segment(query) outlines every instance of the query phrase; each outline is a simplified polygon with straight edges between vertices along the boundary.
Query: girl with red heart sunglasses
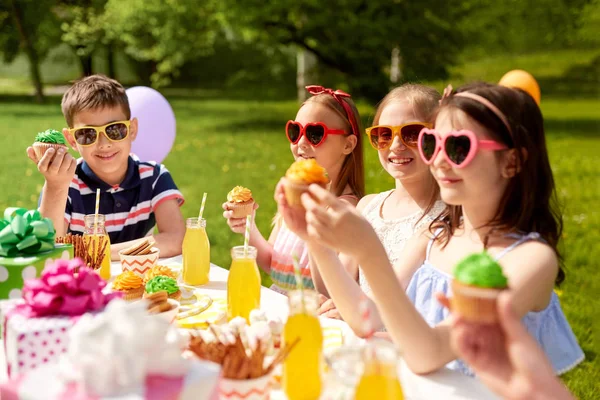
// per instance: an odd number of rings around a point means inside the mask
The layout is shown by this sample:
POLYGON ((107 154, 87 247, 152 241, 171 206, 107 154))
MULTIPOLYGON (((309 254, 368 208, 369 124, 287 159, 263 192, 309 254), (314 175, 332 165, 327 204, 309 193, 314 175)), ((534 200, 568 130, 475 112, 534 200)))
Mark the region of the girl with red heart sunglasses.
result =
MULTIPOLYGON (((355 206, 364 194, 364 180, 361 127, 359 114, 349 94, 342 91, 329 89, 319 86, 307 86, 307 90, 312 95, 300 108, 294 120, 288 121, 285 127, 285 134, 290 144, 290 149, 295 160, 313 158, 325 168, 331 181, 331 191, 333 195, 355 206)), ((298 257, 305 287, 319 289, 323 287, 318 276, 313 276, 307 250, 304 241, 287 228, 280 216, 274 218, 274 226, 268 241, 262 236, 255 224, 251 227, 250 244, 258 249, 257 262, 264 271, 270 273, 273 283, 273 288, 281 292, 286 292, 296 287, 292 257, 298 257)), ((244 234, 246 219, 234 219, 226 201, 223 205, 224 214, 232 231, 244 234)), ((255 210, 259 206, 255 202, 255 210)))
POLYGON ((468 365, 458 359, 449 339, 451 322, 449 318, 450 288, 454 287, 456 296, 472 298, 471 321, 495 321, 494 311, 478 313, 475 303, 481 298, 493 299, 502 289, 490 290, 485 265, 473 265, 471 277, 461 277, 472 281, 471 285, 455 285, 452 274, 455 266, 470 254, 485 251, 492 262, 499 264, 513 297, 517 314, 544 350, 558 375, 582 362, 584 355, 561 309, 554 287, 564 279, 558 246, 563 220, 557 209, 554 181, 546 148, 542 115, 534 99, 522 90, 487 84, 472 84, 455 91, 447 90, 435 119, 434 130, 425 128, 420 132, 417 145, 423 161, 427 163, 440 188, 440 196, 448 206, 427 231, 417 235, 406 245, 400 261, 392 265, 385 249, 373 228, 359 213, 314 184, 309 189, 311 196, 305 196, 307 236, 311 256, 325 278, 333 276, 331 270, 338 270, 336 261, 325 247, 352 257, 358 261, 373 291, 370 313, 374 326, 385 325, 395 343, 403 350, 403 358, 412 370, 419 373, 428 373, 444 366, 472 375, 468 365))

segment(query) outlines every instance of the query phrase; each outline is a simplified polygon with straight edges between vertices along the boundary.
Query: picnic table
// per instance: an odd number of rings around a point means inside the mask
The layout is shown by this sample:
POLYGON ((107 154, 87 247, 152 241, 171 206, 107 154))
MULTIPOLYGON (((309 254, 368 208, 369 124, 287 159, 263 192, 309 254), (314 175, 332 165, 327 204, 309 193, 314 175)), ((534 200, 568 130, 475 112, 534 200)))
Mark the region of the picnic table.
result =
MULTIPOLYGON (((423 376, 412 373, 408 368, 405 363, 400 361, 398 369, 402 387, 407 400, 428 400, 433 399, 456 400, 497 400, 498 398, 476 379, 464 375, 458 372, 443 368, 434 373, 423 376)), ((287 320, 288 312, 287 297, 263 286, 261 292, 261 307, 269 317, 278 317, 283 321, 287 320)), ((218 301, 223 301, 226 297, 228 270, 211 263, 210 280, 208 284, 199 287, 199 291, 218 301)), ((355 343, 360 341, 343 321, 320 318, 323 328, 338 329, 341 333, 342 341, 345 343, 350 341, 355 343)), ((334 399, 340 392, 340 383, 330 382, 326 379, 323 399, 334 399)), ((181 255, 167 259, 160 259, 159 264, 181 269, 182 261, 181 255)), ((3 344, 0 340, 0 383, 5 382, 7 378, 5 367, 3 344)), ((286 398, 281 389, 277 388, 271 394, 271 400, 285 400, 286 398)), ((121 273, 121 266, 119 262, 112 262, 111 267, 111 275, 115 276, 121 273)))

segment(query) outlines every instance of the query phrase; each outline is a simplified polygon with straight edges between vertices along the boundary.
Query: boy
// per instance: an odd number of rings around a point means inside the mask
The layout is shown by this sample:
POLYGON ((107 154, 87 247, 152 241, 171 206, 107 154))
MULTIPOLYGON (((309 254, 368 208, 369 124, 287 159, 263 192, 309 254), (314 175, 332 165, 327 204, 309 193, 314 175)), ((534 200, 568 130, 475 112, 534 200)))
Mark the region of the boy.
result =
POLYGON ((27 148, 27 154, 37 165, 45 180, 39 209, 42 215, 52 220, 58 237, 70 232, 84 233, 83 216, 95 213, 96 188, 101 190, 99 212, 106 216, 106 229, 110 237, 113 260, 118 259, 118 251, 131 246, 152 232, 156 221, 159 233, 153 236, 162 258, 180 254, 185 228, 184 220, 179 208, 183 203, 184 199, 166 168, 153 162, 143 162, 130 155, 131 145, 138 132, 138 122, 136 118, 132 119, 127 96, 124 87, 116 81, 101 75, 93 75, 75 82, 64 95, 62 101, 62 111, 69 127, 62 130, 63 134, 71 147, 79 152, 83 157, 76 161, 67 151, 50 149, 38 161, 32 147, 27 148))

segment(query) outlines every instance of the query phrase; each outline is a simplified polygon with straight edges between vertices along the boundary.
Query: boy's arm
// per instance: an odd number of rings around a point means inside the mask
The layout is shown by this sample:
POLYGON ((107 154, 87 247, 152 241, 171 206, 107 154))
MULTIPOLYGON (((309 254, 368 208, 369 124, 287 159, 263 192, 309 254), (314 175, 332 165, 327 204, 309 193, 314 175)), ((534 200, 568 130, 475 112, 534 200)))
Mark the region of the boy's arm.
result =
MULTIPOLYGON (((185 225, 183 217, 180 210, 178 199, 171 199, 163 201, 159 204, 154 212, 156 219, 159 233, 152 236, 156 246, 160 251, 160 257, 165 258, 175 256, 181 254, 183 240, 185 233, 185 225)), ((142 238, 131 241, 111 245, 111 258, 114 260, 119 260, 118 252, 146 239, 142 238)))
POLYGON ((67 202, 70 182, 72 181, 77 165, 77 160, 70 155, 65 149, 61 149, 57 152, 52 148, 47 150, 40 160, 37 159, 32 147, 27 148, 28 157, 37 164, 38 169, 45 179, 39 210, 43 217, 51 219, 54 225, 57 236, 64 236, 67 231, 67 225, 65 219, 65 213, 67 202))

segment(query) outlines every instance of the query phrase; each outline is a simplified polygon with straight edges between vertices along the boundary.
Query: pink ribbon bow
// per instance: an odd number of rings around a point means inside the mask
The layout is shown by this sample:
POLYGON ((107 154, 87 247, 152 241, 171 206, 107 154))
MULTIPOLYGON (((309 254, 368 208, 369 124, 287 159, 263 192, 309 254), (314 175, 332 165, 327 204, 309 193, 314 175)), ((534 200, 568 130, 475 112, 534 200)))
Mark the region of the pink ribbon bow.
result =
POLYGON ((358 136, 358 124, 356 120, 353 112, 349 104, 344 101, 343 102, 343 98, 351 98, 351 95, 343 91, 338 89, 334 90, 317 85, 310 85, 305 87, 310 94, 315 95, 326 94, 330 95, 343 107, 350 122, 353 134, 358 136))
POLYGON ((25 281, 23 291, 24 305, 18 306, 27 317, 39 317, 53 315, 78 316, 90 311, 96 311, 102 309, 110 301, 116 297, 120 297, 120 293, 104 294, 102 291, 106 285, 105 281, 93 270, 85 265, 80 258, 72 260, 59 260, 44 269, 40 278, 25 281), (75 270, 79 270, 75 276, 75 270))

